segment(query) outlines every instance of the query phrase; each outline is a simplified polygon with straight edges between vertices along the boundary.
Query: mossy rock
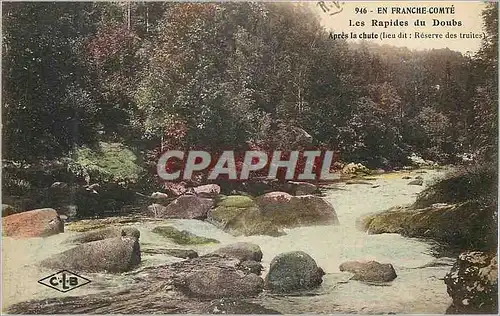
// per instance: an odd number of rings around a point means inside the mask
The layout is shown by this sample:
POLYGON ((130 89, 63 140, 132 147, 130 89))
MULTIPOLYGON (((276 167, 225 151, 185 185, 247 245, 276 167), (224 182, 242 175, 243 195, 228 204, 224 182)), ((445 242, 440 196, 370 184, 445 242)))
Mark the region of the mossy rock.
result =
POLYGON ((218 201, 217 206, 225 207, 240 208, 247 208, 257 206, 251 197, 239 195, 234 195, 232 196, 221 196, 218 201))
POLYGON ((218 201, 217 206, 208 213, 208 221, 225 231, 235 236, 243 235, 247 236, 254 235, 259 235, 280 236, 284 235, 276 224, 269 220, 263 220, 262 212, 252 198, 245 196, 236 195, 238 196, 229 196, 222 198, 218 201))
POLYGON ((193 245, 202 244, 219 243, 219 241, 211 238, 201 237, 194 234, 190 232, 185 230, 181 231, 171 226, 158 226, 151 231, 162 236, 170 239, 176 243, 182 245, 193 245))
POLYGON ((67 224, 66 228, 68 231, 81 232, 86 232, 99 229, 106 228, 107 226, 106 224, 98 223, 84 223, 75 222, 67 224))
POLYGON ((488 249, 495 245, 496 237, 496 225, 491 218, 494 211, 491 207, 487 207, 475 201, 453 204, 436 204, 430 207, 418 209, 413 209, 409 207, 398 207, 382 212, 365 216, 357 220, 358 228, 371 234, 392 233, 397 233, 409 237, 416 237, 429 238, 455 246, 476 249, 488 249))
POLYGON ((69 231, 78 232, 86 232, 99 229, 126 225, 132 223, 141 222, 141 218, 129 217, 108 217, 110 218, 97 219, 93 219, 81 220, 72 222, 65 224, 65 230, 69 231))

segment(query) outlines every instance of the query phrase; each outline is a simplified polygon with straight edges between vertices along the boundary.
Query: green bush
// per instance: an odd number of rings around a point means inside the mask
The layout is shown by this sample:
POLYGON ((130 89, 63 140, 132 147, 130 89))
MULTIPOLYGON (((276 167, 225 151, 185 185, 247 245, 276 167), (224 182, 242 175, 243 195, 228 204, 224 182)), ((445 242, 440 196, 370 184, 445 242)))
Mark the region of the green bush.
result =
POLYGON ((130 149, 119 143, 110 143, 100 142, 98 149, 93 149, 86 147, 77 148, 72 156, 72 160, 69 164, 69 169, 78 176, 84 178, 87 183, 94 182, 136 182, 139 178, 142 169, 137 163, 137 157, 130 149))

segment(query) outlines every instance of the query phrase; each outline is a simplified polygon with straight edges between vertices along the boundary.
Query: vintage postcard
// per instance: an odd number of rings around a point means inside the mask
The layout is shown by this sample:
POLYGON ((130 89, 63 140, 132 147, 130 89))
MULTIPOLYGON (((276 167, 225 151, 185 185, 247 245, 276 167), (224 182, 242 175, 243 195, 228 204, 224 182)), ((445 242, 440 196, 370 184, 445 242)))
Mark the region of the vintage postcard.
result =
POLYGON ((231 1, 1 2, 2 29, 1 90, 2 144, 1 193, 2 203, 2 313, 13 314, 498 314, 498 5, 497 1, 231 1))

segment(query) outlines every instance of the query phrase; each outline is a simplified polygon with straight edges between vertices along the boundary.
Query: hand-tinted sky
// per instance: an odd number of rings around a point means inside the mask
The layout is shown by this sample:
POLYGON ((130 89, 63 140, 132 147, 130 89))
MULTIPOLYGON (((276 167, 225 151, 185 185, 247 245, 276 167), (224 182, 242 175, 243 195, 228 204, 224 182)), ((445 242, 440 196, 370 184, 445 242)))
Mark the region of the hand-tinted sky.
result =
MULTIPOLYGON (((334 15, 330 15, 322 10, 316 1, 310 4, 315 6, 314 10, 320 15, 322 23, 328 31, 343 32, 364 32, 368 33, 375 32, 379 33, 384 31, 398 34, 400 32, 410 33, 414 37, 414 32, 437 33, 442 33, 443 37, 448 31, 452 33, 482 33, 482 23, 481 12, 484 6, 482 2, 474 1, 469 2, 453 1, 368 1, 363 2, 349 1, 339 2, 343 8, 342 12, 334 15), (406 7, 410 6, 417 7, 443 7, 453 5, 455 8, 455 15, 411 15, 391 14, 391 7, 406 7), (409 26, 405 27, 391 27, 387 28, 379 27, 372 27, 371 22, 372 19, 385 20, 396 19, 409 21, 409 26), (453 19, 462 21, 463 27, 431 27, 433 17, 442 20, 449 20, 453 19), (349 20, 365 21, 365 27, 355 27, 349 26, 349 20), (426 20, 427 24, 425 27, 417 27, 413 26, 413 20, 420 19, 426 20), (390 13, 382 15, 377 14, 378 7, 387 7, 390 13), (355 8, 367 8, 368 14, 355 14, 355 8)), ((397 39, 373 40, 380 44, 386 44, 398 46, 405 46, 411 49, 420 49, 447 48, 464 53, 468 51, 474 52, 478 50, 481 42, 481 39, 449 39, 445 38, 441 39, 397 39)), ((332 11, 337 10, 332 1, 324 1, 326 5, 331 7, 332 11)))

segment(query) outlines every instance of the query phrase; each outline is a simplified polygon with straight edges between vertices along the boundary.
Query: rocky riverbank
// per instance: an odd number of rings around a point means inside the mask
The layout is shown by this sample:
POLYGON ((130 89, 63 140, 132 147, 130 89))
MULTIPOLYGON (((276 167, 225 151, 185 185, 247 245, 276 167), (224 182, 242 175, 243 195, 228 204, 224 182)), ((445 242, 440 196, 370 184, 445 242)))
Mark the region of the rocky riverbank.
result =
MULTIPOLYGON (((93 220, 83 220, 66 223, 64 232, 49 237, 22 239, 4 236, 4 258, 16 263, 6 267, 11 278, 3 278, 12 290, 3 294, 6 311, 13 313, 213 313, 304 313, 308 312, 407 313, 444 313, 451 304, 443 279, 450 270, 453 262, 451 258, 433 259, 432 251, 436 244, 402 237, 394 234, 368 235, 355 229, 355 221, 362 215, 396 205, 414 203, 416 195, 426 186, 407 185, 411 180, 402 177, 424 177, 424 185, 440 173, 433 171, 422 173, 406 171, 398 173, 364 177, 372 185, 338 183, 322 188, 323 197, 294 195, 281 192, 254 198, 242 196, 194 196, 205 199, 213 199, 213 207, 208 210, 205 221, 198 219, 172 219, 170 211, 167 219, 138 216, 124 216, 93 220), (58 293, 35 282, 55 271, 50 266, 55 263, 71 264, 81 254, 90 258, 102 250, 108 255, 105 266, 97 260, 76 260, 87 266, 71 267, 93 282, 68 294, 58 293), (250 234, 243 230, 260 225, 242 226, 244 213, 249 210, 251 215, 265 212, 279 219, 281 209, 292 215, 285 220, 276 220, 274 227, 280 234, 250 234), (229 217, 212 225, 211 213, 222 207, 227 208, 229 217), (121 240, 138 239, 141 262, 137 262, 137 248, 121 240), (123 244, 124 251, 107 251, 109 244, 123 244), (21 273, 31 282, 18 283, 14 278, 21 273), (240 250, 242 244, 252 243, 251 251, 240 250), (297 279, 286 277, 291 270, 297 279), (308 213, 298 212, 307 206, 308 213), (388 302, 384 297, 396 298, 388 302), (226 249, 232 249, 229 257, 226 249)), ((266 219, 257 215, 249 218, 256 223, 266 219)))

